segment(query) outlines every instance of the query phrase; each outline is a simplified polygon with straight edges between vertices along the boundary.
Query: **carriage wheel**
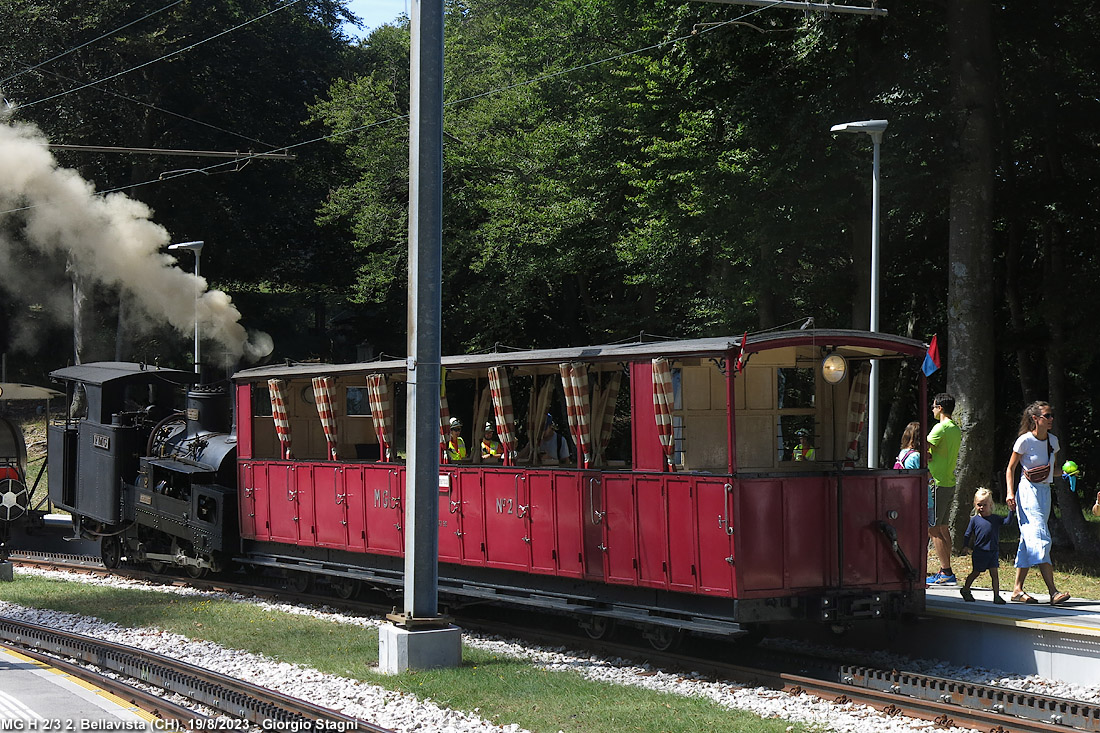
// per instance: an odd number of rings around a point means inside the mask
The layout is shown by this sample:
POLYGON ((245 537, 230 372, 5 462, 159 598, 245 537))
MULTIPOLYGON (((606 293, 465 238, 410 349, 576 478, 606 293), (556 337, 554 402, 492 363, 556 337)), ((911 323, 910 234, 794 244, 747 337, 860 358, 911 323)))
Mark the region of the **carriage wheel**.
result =
POLYGON ((614 619, 600 616, 595 616, 580 623, 580 625, 588 637, 595 640, 599 640, 607 638, 614 632, 615 627, 615 623, 614 619))
POLYGON ((101 544, 101 559, 105 567, 109 569, 116 569, 121 565, 122 549, 121 542, 117 536, 107 536, 102 539, 101 544))
POLYGON ((150 571, 156 574, 162 574, 166 567, 166 563, 159 561, 149 561, 149 565, 150 571))
POLYGON ((353 598, 358 592, 360 588, 360 582, 354 578, 335 577, 330 580, 331 586, 335 594, 341 599, 346 600, 353 598))
POLYGON ((651 627, 644 632, 644 635, 654 649, 658 651, 668 651, 678 646, 682 639, 682 630, 664 626, 651 627))
POLYGON ((296 593, 306 593, 311 589, 313 578, 312 574, 296 571, 288 573, 287 583, 288 589, 296 593))

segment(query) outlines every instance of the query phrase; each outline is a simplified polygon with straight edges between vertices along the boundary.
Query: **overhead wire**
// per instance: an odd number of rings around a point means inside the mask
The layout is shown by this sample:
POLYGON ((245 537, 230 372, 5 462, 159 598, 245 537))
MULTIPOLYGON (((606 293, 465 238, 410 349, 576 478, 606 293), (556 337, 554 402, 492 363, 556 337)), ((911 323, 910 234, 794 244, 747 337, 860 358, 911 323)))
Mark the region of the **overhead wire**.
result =
MULTIPOLYGON (((539 83, 571 73, 643 53, 713 32, 780 4, 783 0, 775 0, 772 4, 756 7, 735 18, 701 30, 697 29, 687 34, 630 51, 617 54, 501 87, 446 103, 443 107, 452 107, 514 89, 539 83)), ((409 114, 395 116, 356 127, 265 151, 265 153, 286 152, 319 142, 330 140, 395 122, 409 119, 409 114)), ((260 153, 250 153, 237 159, 190 170, 170 179, 152 179, 100 191, 98 195, 106 195, 180 178, 197 173, 206 174, 210 171, 230 165, 237 165, 257 157, 260 153)), ((0 215, 34 209, 36 205, 0 211, 0 215)), ((142 65, 145 66, 206 42, 202 41, 191 46, 142 65)), ((209 40, 253 22, 249 21, 205 40, 209 40)), ((291 0, 283 6, 266 14, 262 18, 300 0, 291 0)), ((102 81, 110 79, 128 72, 122 72, 102 81)), ((52 97, 38 101, 48 101, 52 97)))
POLYGON ((4 79, 0 80, 0 86, 20 76, 66 56, 87 46, 114 35, 123 30, 154 16, 179 4, 185 0, 175 0, 167 5, 99 36, 75 47, 65 51, 4 79))
POLYGON ((24 108, 34 106, 117 78, 193 49, 267 17, 297 3, 302 0, 290 0, 274 9, 194 43, 138 65, 97 80, 32 102, 20 104, 24 108))

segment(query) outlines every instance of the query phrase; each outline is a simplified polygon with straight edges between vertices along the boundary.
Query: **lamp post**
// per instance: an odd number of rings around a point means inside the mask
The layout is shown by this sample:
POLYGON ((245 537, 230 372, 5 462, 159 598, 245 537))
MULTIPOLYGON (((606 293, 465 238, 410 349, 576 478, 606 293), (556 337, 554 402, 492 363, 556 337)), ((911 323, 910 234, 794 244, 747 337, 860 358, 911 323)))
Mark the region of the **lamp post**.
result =
MULTIPOLYGON (((879 329, 879 237, 880 169, 879 165, 881 140, 888 124, 888 120, 868 120, 834 125, 831 132, 866 133, 871 137, 873 149, 871 248, 870 311, 870 330, 876 333, 879 329)), ((879 365, 877 360, 872 360, 868 397, 868 447, 867 464, 869 468, 877 467, 879 447, 879 417, 878 413, 879 365)))
MULTIPOLYGON (((201 373, 200 348, 199 300, 201 293, 196 283, 195 312, 194 351, 194 366, 196 375, 201 373)), ((168 248, 170 251, 189 250, 193 252, 195 257, 195 267, 194 272, 196 279, 200 277, 200 256, 204 241, 192 241, 183 243, 171 244, 168 248)))

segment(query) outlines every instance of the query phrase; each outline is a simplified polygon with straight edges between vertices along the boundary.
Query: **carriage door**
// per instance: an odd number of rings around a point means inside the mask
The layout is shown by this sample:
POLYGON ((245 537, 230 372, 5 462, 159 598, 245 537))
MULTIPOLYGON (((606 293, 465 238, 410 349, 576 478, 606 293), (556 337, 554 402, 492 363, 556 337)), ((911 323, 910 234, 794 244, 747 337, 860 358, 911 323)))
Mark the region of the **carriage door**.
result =
POLYGON ((529 571, 531 563, 530 538, 528 517, 529 507, 527 480, 522 473, 509 471, 486 471, 484 475, 485 486, 483 510, 485 525, 484 543, 486 564, 491 567, 506 569, 529 571))
POLYGON ((385 466, 371 466, 364 469, 364 489, 366 497, 366 539, 367 551, 393 555, 399 555, 403 550, 403 523, 404 519, 403 502, 405 475, 405 468, 385 466))
POLYGON ((318 465, 313 468, 316 529, 316 538, 318 546, 345 548, 348 544, 348 515, 343 471, 342 467, 333 465, 318 465))
POLYGON ((735 527, 734 518, 734 485, 729 478, 715 480, 698 479, 695 484, 695 523, 698 546, 697 568, 699 591, 708 594, 728 596, 733 592, 735 527))
MULTIPOLYGON (((241 488, 239 513, 241 533, 243 537, 264 540, 270 539, 268 495, 269 491, 266 466, 251 463, 242 463, 239 469, 239 484, 241 488)), ((278 471, 283 467, 276 467, 278 471)))
POLYGON ((297 490, 291 464, 269 464, 267 468, 270 527, 271 540, 294 543, 298 542, 298 511, 297 490))

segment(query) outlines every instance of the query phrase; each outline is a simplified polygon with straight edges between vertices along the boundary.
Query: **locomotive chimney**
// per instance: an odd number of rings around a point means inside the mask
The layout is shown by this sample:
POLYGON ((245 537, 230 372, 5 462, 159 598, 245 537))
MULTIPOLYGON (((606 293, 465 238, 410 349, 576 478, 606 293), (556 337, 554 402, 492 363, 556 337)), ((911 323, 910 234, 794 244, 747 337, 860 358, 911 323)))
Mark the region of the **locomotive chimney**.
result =
POLYGON ((207 385, 195 385, 187 393, 187 433, 192 436, 203 433, 229 433, 231 420, 228 391, 223 384, 211 384, 207 385))

